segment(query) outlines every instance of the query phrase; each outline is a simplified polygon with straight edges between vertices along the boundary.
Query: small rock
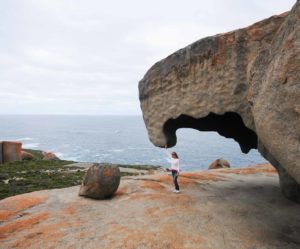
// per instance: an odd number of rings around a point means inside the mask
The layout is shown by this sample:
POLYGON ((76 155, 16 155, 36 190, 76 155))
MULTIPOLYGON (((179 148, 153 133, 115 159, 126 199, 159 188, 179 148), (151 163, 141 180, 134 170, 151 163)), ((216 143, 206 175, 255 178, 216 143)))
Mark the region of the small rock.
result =
POLYGON ((230 163, 226 160, 222 158, 220 158, 216 160, 211 163, 208 169, 215 169, 226 168, 230 168, 230 163))
POLYGON ((111 166, 95 164, 89 168, 86 173, 80 188, 79 195, 88 197, 96 199, 103 199, 111 197, 115 192, 117 190, 120 183, 120 178, 121 176, 119 168, 116 166, 111 166))
POLYGON ((50 152, 44 152, 43 155, 43 157, 44 155, 43 160, 60 160, 54 153, 50 152))
POLYGON ((32 154, 30 153, 25 151, 21 151, 22 160, 34 160, 37 158, 32 154))

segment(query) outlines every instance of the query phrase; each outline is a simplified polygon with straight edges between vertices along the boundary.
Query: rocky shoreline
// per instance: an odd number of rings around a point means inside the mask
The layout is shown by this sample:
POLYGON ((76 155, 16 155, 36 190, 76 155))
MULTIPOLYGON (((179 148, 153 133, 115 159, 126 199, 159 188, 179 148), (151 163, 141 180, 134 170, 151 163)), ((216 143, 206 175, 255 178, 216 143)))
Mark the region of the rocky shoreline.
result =
POLYGON ((284 248, 295 249, 300 247, 300 214, 299 205, 286 199, 281 195, 278 184, 278 174, 270 164, 264 164, 238 169, 224 169, 196 172, 183 172, 178 179, 182 190, 180 194, 173 193, 171 177, 166 173, 157 171, 150 175, 125 176, 121 179, 121 183, 113 198, 99 201, 78 196, 79 186, 60 189, 46 190, 10 197, 0 201, 0 220, 1 247, 6 248, 135 248, 169 248, 173 249, 192 248, 217 248, 231 249, 256 248, 284 248))

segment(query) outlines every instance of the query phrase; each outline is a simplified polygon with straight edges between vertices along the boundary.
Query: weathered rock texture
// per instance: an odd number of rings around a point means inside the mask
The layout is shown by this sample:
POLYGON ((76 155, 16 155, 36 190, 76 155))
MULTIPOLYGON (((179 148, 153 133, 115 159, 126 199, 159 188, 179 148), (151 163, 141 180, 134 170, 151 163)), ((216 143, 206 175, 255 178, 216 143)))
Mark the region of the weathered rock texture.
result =
POLYGON ((226 168, 230 168, 230 163, 226 160, 222 158, 220 158, 216 160, 211 163, 208 169, 215 169, 226 168))
POLYGON ((120 176, 121 176, 119 168, 116 166, 108 166, 95 164, 88 169, 84 177, 84 179, 80 188, 79 195, 89 197, 96 199, 104 199, 112 196, 118 188, 120 181, 120 176))
POLYGON ((279 193, 278 178, 274 168, 268 165, 238 169, 221 169, 212 171, 181 173, 178 180, 180 184, 182 193, 178 194, 171 192, 172 180, 171 176, 163 175, 140 176, 123 178, 115 198, 99 201, 86 198, 80 198, 77 194, 79 187, 41 191, 7 198, 0 201, 0 240, 1 248, 48 249, 52 248, 59 249, 71 248, 102 249, 228 249, 299 249, 300 241, 300 212, 299 205, 288 200, 279 193))
POLYGON ((242 151, 246 153, 252 148, 256 149, 277 168, 283 193, 290 199, 300 201, 300 81, 300 1, 298 0, 290 12, 271 17, 246 28, 202 39, 178 51, 157 63, 149 70, 139 84, 139 95, 145 123, 152 143, 162 148, 166 143, 169 147, 176 144, 176 129, 185 127, 194 128, 203 131, 216 131, 223 136, 235 139, 239 144, 242 151))
POLYGON ((21 152, 22 160, 35 160, 36 158, 34 155, 28 152, 22 150, 21 152))
POLYGON ((54 153, 50 152, 43 152, 43 160, 60 160, 54 153))
POLYGON ((22 143, 18 142, 10 141, 3 141, 2 144, 2 158, 4 163, 6 162, 21 161, 22 159, 22 153, 21 155, 22 147, 22 143))

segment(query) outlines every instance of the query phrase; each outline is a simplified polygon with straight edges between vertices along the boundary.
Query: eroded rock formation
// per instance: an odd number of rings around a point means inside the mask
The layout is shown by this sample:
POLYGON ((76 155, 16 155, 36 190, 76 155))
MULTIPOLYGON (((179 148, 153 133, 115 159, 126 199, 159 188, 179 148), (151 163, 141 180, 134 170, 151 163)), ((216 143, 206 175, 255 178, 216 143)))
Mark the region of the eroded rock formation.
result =
POLYGON ((43 156, 43 160, 60 160, 60 158, 59 158, 52 152, 42 152, 43 156))
POLYGON ((300 241, 300 212, 299 205, 290 202, 281 196, 277 187, 277 175, 274 168, 268 165, 261 165, 240 169, 220 169, 216 171, 192 172, 181 172, 179 180, 184 193, 176 194, 169 191, 172 181, 171 176, 159 173, 151 175, 124 177, 113 199, 102 201, 97 201, 90 199, 83 199, 77 196, 78 186, 69 188, 46 190, 19 195, 0 200, 0 234, 1 248, 35 249, 40 248, 72 248, 131 249, 135 248, 160 249, 243 249, 248 248, 299 249, 300 241))
POLYGON ((220 135, 237 140, 244 154, 256 147, 264 157, 272 163, 279 173, 282 191, 289 198, 300 202, 300 77, 300 1, 298 0, 290 12, 271 17, 246 28, 202 39, 180 50, 160 61, 151 67, 139 84, 139 96, 144 119, 151 142, 155 145, 162 147, 166 144, 170 147, 176 144, 176 130, 184 127, 197 129, 201 131, 217 131, 220 135))
POLYGON ((21 161, 22 159, 22 143, 15 141, 1 141, 1 147, 0 145, 1 150, 0 152, 1 154, 0 159, 0 163, 11 162, 17 161, 21 161))
POLYGON ((22 160, 36 160, 36 158, 33 154, 22 150, 21 153, 22 160))

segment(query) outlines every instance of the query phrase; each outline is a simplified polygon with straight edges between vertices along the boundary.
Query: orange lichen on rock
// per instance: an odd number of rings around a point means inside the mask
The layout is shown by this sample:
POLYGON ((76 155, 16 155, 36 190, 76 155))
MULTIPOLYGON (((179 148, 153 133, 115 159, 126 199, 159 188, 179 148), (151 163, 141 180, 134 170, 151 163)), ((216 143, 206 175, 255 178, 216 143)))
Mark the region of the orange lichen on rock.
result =
POLYGON ((210 172, 204 171, 199 173, 194 172, 190 172, 181 174, 181 177, 183 177, 195 180, 208 181, 218 181, 225 180, 226 178, 217 174, 210 172))
POLYGON ((134 201, 146 201, 165 204, 173 206, 175 202, 177 206, 181 206, 181 207, 185 206, 192 205, 195 200, 191 197, 188 195, 180 194, 176 194, 172 192, 168 191, 169 192, 165 191, 163 192, 147 193, 143 193, 143 192, 130 195, 130 200, 134 201))
POLYGON ((160 175, 158 176, 154 176, 155 180, 159 181, 160 182, 169 184, 172 180, 172 176, 166 175, 160 175))
MULTIPOLYGON (((206 172, 205 171, 203 172, 198 173, 194 172, 189 172, 181 173, 178 178, 178 182, 184 184, 190 184, 197 183, 197 181, 218 181, 223 180, 226 178, 214 173, 206 172)), ((172 182, 172 177, 167 175, 162 175, 155 178, 158 180, 164 183, 168 183, 172 182)))
POLYGON ((164 209, 161 214, 164 216, 172 216, 176 215, 178 211, 173 208, 166 208, 168 209, 164 209))
POLYGON ((150 180, 146 180, 145 182, 144 180, 142 187, 144 188, 148 188, 152 189, 157 190, 165 189, 165 187, 159 183, 160 182, 150 180))
POLYGON ((24 194, 11 197, 5 199, 0 201, 0 221, 4 221, 8 219, 12 216, 16 214, 21 211, 37 205, 43 202, 48 198, 47 196, 40 193, 27 193, 29 194, 24 194))
MULTIPOLYGON (((64 229, 68 227, 66 223, 64 222, 55 222, 57 223, 47 224, 43 224, 36 228, 31 229, 29 233, 25 236, 19 239, 14 243, 13 248, 23 249, 32 248, 32 246, 39 243, 40 242, 42 242, 42 245, 47 245, 47 248, 57 248, 59 245, 60 240, 65 236, 64 232, 60 231, 60 229, 64 229)), ((40 247, 43 248, 43 246, 40 247)))
POLYGON ((146 210, 146 215, 153 218, 156 217, 169 217, 177 215, 177 214, 182 211, 179 211, 176 209, 172 207, 170 208, 152 207, 151 207, 146 210))
POLYGON ((178 177, 178 183, 183 186, 189 184, 196 184, 196 181, 193 179, 187 178, 183 176, 182 175, 179 179, 178 177))
POLYGON ((142 231, 138 230, 128 229, 123 232, 125 236, 122 242, 122 244, 114 242, 110 243, 107 248, 122 248, 126 249, 133 248, 146 248, 159 249, 163 248, 176 249, 187 248, 186 245, 191 239, 195 246, 196 243, 198 249, 206 248, 207 245, 204 239, 199 235, 186 235, 182 230, 177 228, 175 224, 169 224, 157 229, 149 227, 145 227, 142 231))
POLYGON ((0 227, 0 238, 5 238, 6 236, 5 234, 11 233, 13 232, 31 228, 36 224, 48 218, 49 217, 49 213, 47 212, 43 212, 38 214, 37 214, 28 218, 24 218, 19 220, 16 220, 0 227))
POLYGON ((65 207, 63 210, 64 213, 70 215, 74 215, 76 213, 76 209, 74 207, 68 206, 69 207, 65 207))
MULTIPOLYGON (((189 172, 181 173, 178 178, 178 182, 180 186, 195 185, 200 184, 198 183, 202 181, 207 182, 224 180, 227 178, 224 176, 218 175, 217 173, 202 171, 204 172, 197 172, 199 173, 193 172, 189 172)), ((169 185, 173 185, 173 183, 172 176, 168 175, 157 175, 159 176, 154 176, 153 179, 145 181, 142 186, 142 187, 155 189, 157 190, 166 188, 160 183, 163 183, 169 185)))
POLYGON ((123 187, 119 187, 117 191, 115 192, 114 197, 119 197, 123 195, 127 194, 128 190, 129 189, 125 186, 121 186, 123 187))
POLYGON ((236 42, 236 38, 235 33, 231 31, 232 32, 228 32, 218 35, 217 40, 218 48, 220 53, 218 54, 222 53, 224 57, 228 51, 228 47, 232 47, 234 46, 236 42))
POLYGON ((260 40, 264 34, 264 33, 260 28, 252 27, 252 28, 247 30, 248 35, 250 36, 252 40, 260 40))
POLYGON ((270 173, 274 174, 278 172, 276 170, 272 165, 268 164, 261 164, 254 166, 250 166, 246 168, 242 168, 226 170, 220 169, 222 170, 218 170, 218 172, 236 174, 247 175, 251 174, 264 173, 270 173))
MULTIPOLYGON (((24 211, 18 216, 12 217, 0 225, 0 248, 34 249, 39 248, 101 248, 105 249, 116 248, 145 248, 194 249, 223 248, 226 240, 226 248, 251 248, 255 245, 259 248, 275 243, 284 248, 286 242, 276 239, 276 234, 282 232, 281 227, 296 227, 299 222, 299 208, 295 205, 287 205, 272 186, 276 186, 278 181, 277 176, 272 173, 271 177, 265 177, 268 173, 260 174, 250 177, 241 173, 232 176, 225 173, 235 172, 239 169, 219 169, 221 170, 184 173, 180 172, 179 183, 182 188, 179 194, 172 192, 173 188, 172 177, 166 174, 162 175, 158 171, 157 175, 132 176, 122 180, 121 185, 114 198, 98 201, 76 196, 78 186, 64 189, 54 189, 46 192, 49 197, 46 203, 24 211), (262 224, 262 217, 267 217, 266 227, 260 228, 248 224, 262 224), (266 234, 270 234, 269 240, 261 240, 266 234), (285 205, 272 205, 275 201, 285 205), (270 212, 270 208, 275 208, 275 212, 270 212), (257 215, 259 212, 263 212, 261 216, 257 215)), ((259 165, 256 170, 262 172, 273 170, 269 165, 259 165)), ((293 234, 288 235, 297 242, 297 229, 293 234)), ((25 194, 32 197, 32 194, 25 194)))
POLYGON ((116 175, 115 170, 112 170, 108 168, 104 168, 103 171, 103 175, 106 177, 110 177, 115 175, 115 173, 116 175))

